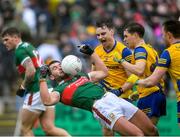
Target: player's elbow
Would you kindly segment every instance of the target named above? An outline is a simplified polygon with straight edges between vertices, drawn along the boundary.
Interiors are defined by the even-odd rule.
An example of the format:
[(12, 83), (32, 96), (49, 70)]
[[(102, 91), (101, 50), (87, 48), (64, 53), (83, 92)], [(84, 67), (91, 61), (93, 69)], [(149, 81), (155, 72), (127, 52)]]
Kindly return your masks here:
[(34, 78), (36, 70), (34, 69), (32, 70), (27, 72), (26, 75), (26, 76), (30, 78)]

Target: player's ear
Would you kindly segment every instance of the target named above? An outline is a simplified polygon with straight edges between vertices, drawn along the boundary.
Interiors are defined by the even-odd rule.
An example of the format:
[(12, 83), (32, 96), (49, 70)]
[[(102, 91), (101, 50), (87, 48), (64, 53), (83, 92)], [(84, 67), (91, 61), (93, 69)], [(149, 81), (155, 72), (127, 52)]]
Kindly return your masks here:
[(111, 34), (114, 35), (114, 29), (112, 29), (114, 28), (110, 29)]

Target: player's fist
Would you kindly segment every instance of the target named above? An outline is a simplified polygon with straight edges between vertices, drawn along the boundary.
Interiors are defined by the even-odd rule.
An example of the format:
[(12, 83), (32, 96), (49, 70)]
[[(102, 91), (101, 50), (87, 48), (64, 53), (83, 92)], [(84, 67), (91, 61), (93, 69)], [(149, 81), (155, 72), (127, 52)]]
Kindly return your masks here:
[(139, 98), (139, 94), (137, 90), (137, 85), (134, 85), (132, 88), (133, 93), (129, 95), (129, 97), (128, 98), (133, 101), (137, 101)]
[(44, 65), (40, 67), (40, 79), (45, 79), (49, 73), (49, 69), (47, 65)]
[(120, 53), (116, 52), (115, 51), (113, 60), (116, 62), (121, 63), (125, 61), (122, 57), (122, 55)]
[(128, 98), (133, 101), (137, 101), (139, 98), (139, 96), (138, 91), (133, 92), (132, 94), (130, 94)]
[(84, 44), (81, 45), (77, 47), (80, 49), (80, 52), (91, 56), (94, 52), (94, 50), (89, 47), (91, 46)]
[(126, 81), (126, 82), (134, 84), (136, 84), (136, 83), (139, 79), (139, 77), (134, 74), (131, 74)]
[(24, 87), (22, 87), (22, 84), (16, 92), (16, 95), (22, 97), (24, 97), (26, 94), (27, 93)]

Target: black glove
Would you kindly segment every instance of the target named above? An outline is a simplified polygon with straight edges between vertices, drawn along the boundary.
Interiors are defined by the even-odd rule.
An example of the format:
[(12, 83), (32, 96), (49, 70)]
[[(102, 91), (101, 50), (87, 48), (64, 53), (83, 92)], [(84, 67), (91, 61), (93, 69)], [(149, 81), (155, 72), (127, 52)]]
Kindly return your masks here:
[(90, 48), (90, 46), (85, 44), (81, 44), (83, 45), (77, 46), (80, 48), (80, 52), (91, 56), (93, 54), (94, 50)]
[(123, 92), (122, 88), (118, 88), (120, 89), (113, 89), (108, 91), (112, 93), (119, 97)]
[(16, 90), (16, 95), (22, 97), (24, 97), (27, 93), (25, 89), (24, 88), (23, 89), (21, 85), (17, 91)]
[(49, 73), (49, 69), (47, 65), (44, 65), (40, 67), (40, 79), (45, 79), (46, 77)]

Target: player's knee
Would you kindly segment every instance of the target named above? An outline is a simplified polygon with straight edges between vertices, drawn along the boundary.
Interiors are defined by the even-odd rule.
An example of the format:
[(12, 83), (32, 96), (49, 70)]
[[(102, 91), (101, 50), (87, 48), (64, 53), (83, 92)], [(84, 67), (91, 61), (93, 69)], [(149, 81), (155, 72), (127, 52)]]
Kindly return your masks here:
[(45, 135), (51, 135), (53, 132), (55, 127), (54, 124), (48, 123), (49, 124), (43, 123), (42, 126), (43, 131), (47, 134)]

